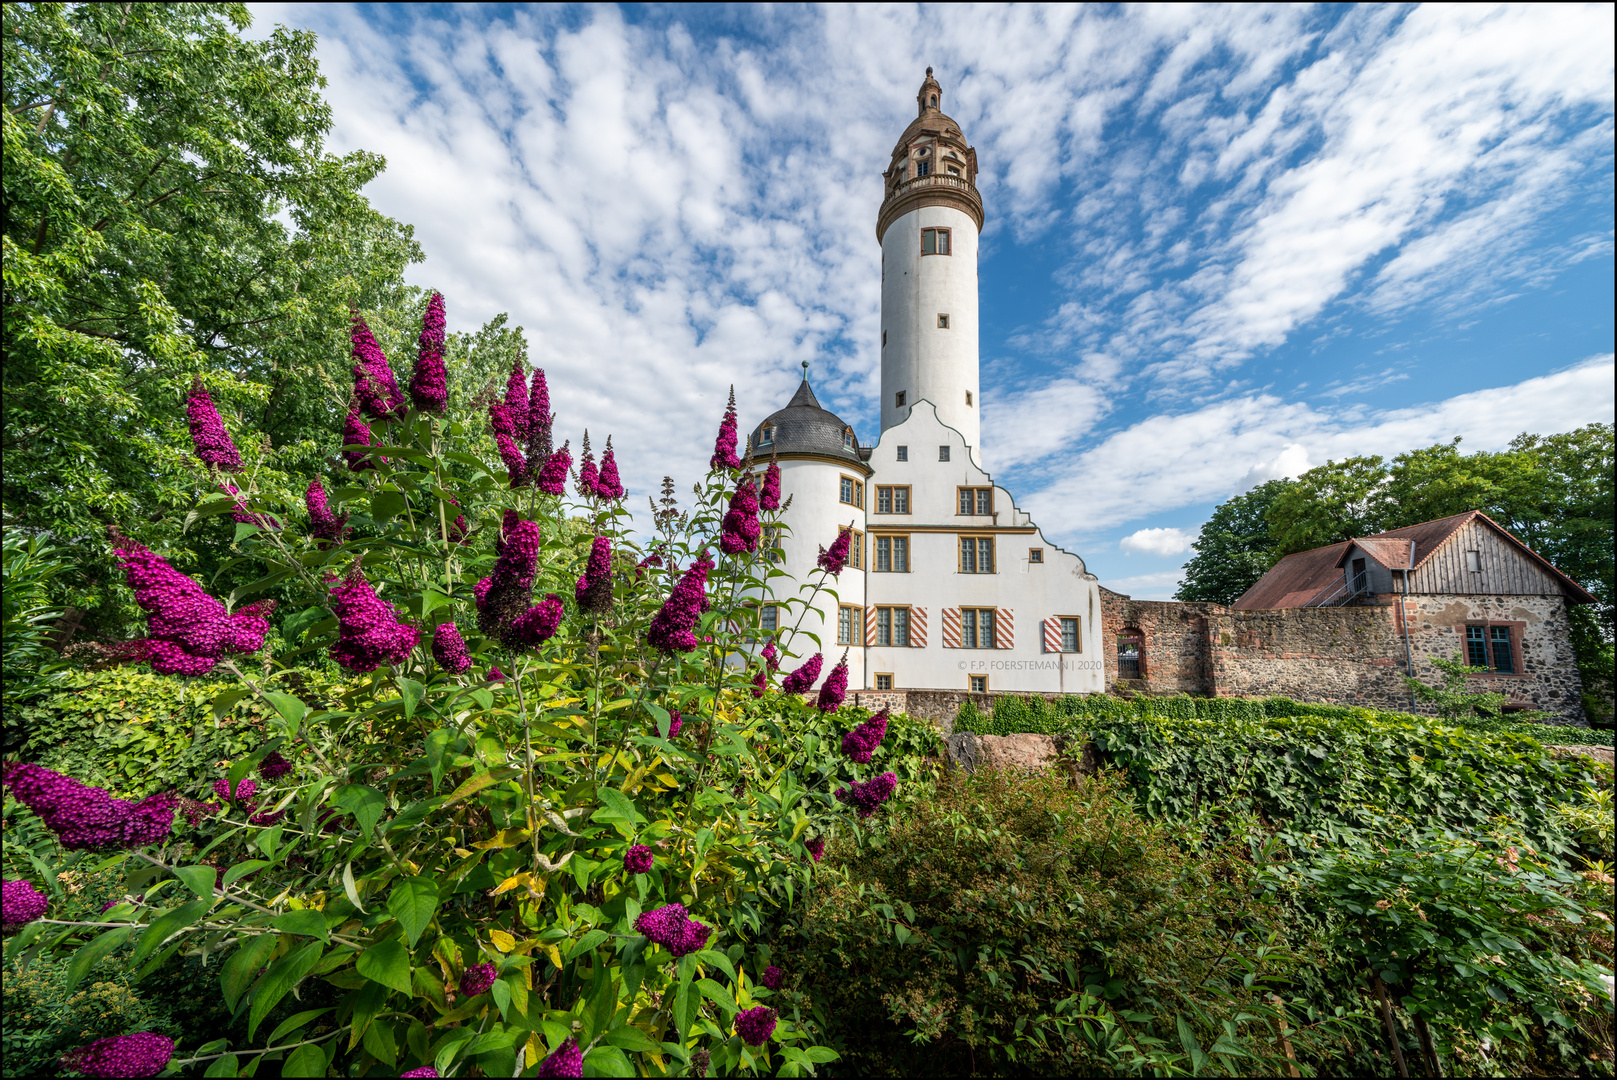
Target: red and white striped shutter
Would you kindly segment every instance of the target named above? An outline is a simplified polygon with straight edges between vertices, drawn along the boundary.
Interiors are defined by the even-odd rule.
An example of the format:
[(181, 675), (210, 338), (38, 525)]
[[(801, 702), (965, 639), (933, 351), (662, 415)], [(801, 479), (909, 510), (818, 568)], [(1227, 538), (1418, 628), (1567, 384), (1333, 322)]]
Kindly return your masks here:
[(865, 644), (873, 647), (876, 643), (877, 617), (877, 608), (869, 605), (866, 609)]
[(957, 649), (961, 647), (960, 608), (943, 608), (941, 630), (943, 647)]
[(910, 643), (911, 647), (925, 647), (927, 643), (927, 632), (926, 609), (919, 607), (911, 607), (909, 625)]
[(1043, 623), (1043, 643), (1045, 652), (1054, 653), (1059, 653), (1062, 647), (1061, 624), (1060, 616), (1045, 619)]
[(1014, 610), (1007, 608), (998, 608), (995, 620), (996, 649), (1014, 649)]

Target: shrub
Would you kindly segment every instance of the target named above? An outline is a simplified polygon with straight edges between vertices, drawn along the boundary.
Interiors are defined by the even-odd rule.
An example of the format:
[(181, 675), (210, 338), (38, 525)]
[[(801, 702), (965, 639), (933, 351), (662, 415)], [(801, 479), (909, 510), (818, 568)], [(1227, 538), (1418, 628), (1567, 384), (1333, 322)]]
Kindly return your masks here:
[[(1308, 959), (1289, 951), (1271, 923), (1275, 907), (1252, 890), (1254, 868), (1221, 851), (1193, 858), (1118, 798), (1115, 779), (1098, 779), (1075, 791), (1055, 777), (985, 771), (971, 777), (947, 774), (929, 798), (907, 799), (883, 829), (836, 839), (812, 894), (779, 943), (803, 991), (856, 1072), (891, 1075), (1037, 1074), (1202, 1071), (1210, 1064), (1243, 1072), (1279, 1072), (1285, 1064), (1264, 987)], [(1297, 1032), (1310, 1047), (1322, 1037)]]

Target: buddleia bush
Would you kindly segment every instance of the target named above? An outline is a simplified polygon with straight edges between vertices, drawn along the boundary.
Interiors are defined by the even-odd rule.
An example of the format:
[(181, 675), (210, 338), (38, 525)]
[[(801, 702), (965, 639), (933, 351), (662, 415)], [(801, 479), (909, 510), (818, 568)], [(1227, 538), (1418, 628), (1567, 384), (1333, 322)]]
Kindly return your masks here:
[[(263, 721), (263, 736), (198, 779), (124, 796), (82, 781), (72, 760), (6, 765), (6, 957), (15, 970), (65, 961), (62, 992), (70, 995), (98, 963), (121, 959), (134, 986), (185, 957), (218, 963), (217, 997), (232, 1020), (208, 1030), (125, 1032), (67, 1052), (63, 1067), (95, 1075), (142, 1075), (180, 1066), (228, 1076), (275, 1068), (289, 1075), (809, 1074), (836, 1057), (780, 1006), (762, 933), (810, 884), (826, 840), (884, 806), (937, 740), (903, 739), (904, 752), (826, 764), (847, 679), (845, 658), (823, 675), (817, 641), (793, 628), (767, 638), (756, 620), (759, 602), (780, 604), (790, 625), (821, 591), (833, 599), (844, 558), (834, 540), (802, 594), (774, 594), (784, 576), (759, 548), (764, 527), (780, 527), (779, 469), (738, 446), (733, 398), (706, 477), (683, 508), (667, 486), (648, 540), (634, 540), (613, 449), (561, 437), (543, 373), (517, 361), (503, 386), (457, 387), (445, 376), (442, 297), (427, 302), (414, 372), (401, 379), (360, 317), (351, 328), (354, 387), (328, 466), (294, 505), (256, 488), (252, 433), (228, 429), (199, 380), (180, 396), (204, 471), (190, 512), (159, 551), (111, 530), (107, 540), (148, 618), (145, 636), (110, 648), (106, 661), (142, 664), (169, 680), (177, 703), (209, 684), (220, 716), (250, 698)], [(173, 569), (192, 525), (222, 515), (233, 519), (235, 557), (206, 585)], [(116, 902), (89, 920), (64, 907), (59, 871), (91, 867), (123, 875)], [(338, 663), (344, 682), (312, 689), (297, 666), (316, 656)], [(477, 455), (488, 430), (499, 461)]]

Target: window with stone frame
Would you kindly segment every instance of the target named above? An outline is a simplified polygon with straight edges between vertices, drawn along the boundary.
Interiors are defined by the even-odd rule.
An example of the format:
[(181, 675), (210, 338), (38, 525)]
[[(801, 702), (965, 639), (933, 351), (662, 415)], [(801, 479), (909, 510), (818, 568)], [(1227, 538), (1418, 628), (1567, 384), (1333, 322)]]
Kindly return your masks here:
[(876, 514), (901, 514), (906, 515), (910, 513), (910, 486), (878, 486)]
[(888, 647), (908, 647), (910, 643), (909, 630), (909, 608), (905, 606), (883, 607), (876, 608), (876, 645)]
[(995, 545), (993, 536), (961, 536), (959, 547), (959, 563), (958, 572), (964, 574), (995, 574)]
[(839, 492), (839, 501), (844, 504), (863, 508), (863, 496), (864, 484), (859, 480), (845, 475), (840, 477)]
[(961, 648), (976, 649), (993, 649), (997, 647), (995, 628), (996, 608), (960, 608), (960, 610)]
[(1520, 636), (1522, 624), (1512, 622), (1469, 623), (1465, 627), (1466, 662), (1469, 666), (1486, 669), (1490, 675), (1523, 675)]
[(910, 538), (905, 535), (878, 535), (873, 537), (874, 561), (874, 572), (906, 573), (910, 572)]
[(927, 228), (922, 230), (922, 255), (940, 255), (947, 256), (951, 254), (951, 230), (947, 228)]

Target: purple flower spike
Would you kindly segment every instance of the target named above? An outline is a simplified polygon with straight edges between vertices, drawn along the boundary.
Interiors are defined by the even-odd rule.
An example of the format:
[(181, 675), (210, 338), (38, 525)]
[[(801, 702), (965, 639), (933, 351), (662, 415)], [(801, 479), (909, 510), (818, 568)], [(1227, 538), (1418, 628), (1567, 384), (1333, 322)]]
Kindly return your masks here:
[(7, 879), (0, 886), (0, 922), (7, 933), (43, 916), (49, 907), (49, 898), (28, 881)]
[(754, 698), (761, 698), (765, 693), (767, 686), (767, 674), (765, 670), (761, 669), (755, 673), (753, 680), (753, 684), (751, 693)]
[(535, 367), (531, 378), (527, 412), (528, 424), (527, 436), (532, 437), (536, 432), (536, 428), (541, 425), (548, 428), (551, 420), (551, 405), (546, 377), (544, 369)]
[(464, 997), (471, 998), (488, 991), (496, 980), (496, 967), (492, 962), (467, 967), (459, 981), (459, 990)]
[(586, 498), (598, 498), (598, 471), (589, 442), (588, 431), (586, 430), (583, 437), (581, 447), (580, 466), (578, 474), (577, 489), (579, 496)]
[(514, 362), (509, 374), (503, 404), (513, 428), (513, 435), (520, 440), (528, 436), (530, 416), (528, 390), (523, 359), (519, 356)]
[(806, 842), (805, 846), (816, 864), (822, 859), (825, 848), (825, 838), (817, 837)]
[(509, 515), (502, 527), (502, 538), (495, 546), (500, 556), (485, 588), (481, 581), (474, 589), (474, 595), (478, 595), (479, 628), (488, 636), (503, 640), (513, 624), (527, 612), (536, 574), (542, 537), (538, 524)]
[(545, 1078), (580, 1078), (584, 1075), (582, 1069), (583, 1063), (582, 1054), (575, 1040), (570, 1038), (543, 1060), (536, 1075)]
[(861, 783), (857, 782), (837, 790), (834, 796), (840, 801), (856, 809), (860, 818), (866, 818), (890, 798), (896, 789), (897, 783), (896, 773), (888, 772)]
[[(344, 446), (369, 446), (373, 445), (371, 431), (362, 418), (358, 410), (351, 408), (345, 418), (343, 440)], [(355, 472), (374, 469), (375, 465), (363, 450), (344, 450), (344, 456), (350, 470)]]
[(850, 554), (852, 535), (852, 528), (840, 528), (837, 537), (829, 550), (822, 548), (817, 563), (820, 568), (833, 576), (838, 576), (847, 563)]
[(490, 404), (488, 409), (491, 429), (496, 436), (504, 435), (520, 439), (513, 419), (509, 411), (503, 402), (495, 401)]
[(755, 552), (761, 535), (761, 527), (758, 519), (759, 501), (750, 475), (742, 477), (731, 497), (728, 510), (722, 519), (720, 545), (724, 553), (732, 555)]
[(734, 390), (732, 385), (730, 389), (729, 402), (716, 439), (714, 452), (710, 460), (710, 468), (715, 469), (738, 469), (743, 464), (736, 455), (738, 431)]
[(310, 530), (324, 548), (330, 544), (343, 542), (351, 530), (344, 528), (349, 516), (346, 512), (339, 519), (330, 511), (327, 493), (319, 480), (315, 479), (310, 482), (306, 490), (305, 500), (310, 519)]
[(514, 489), (527, 486), (529, 480), (527, 464), (524, 454), (511, 436), (502, 434), (495, 436), (498, 450), (509, 475), (509, 487)]
[(781, 968), (771, 964), (765, 970), (761, 980), (764, 986), (773, 991), (778, 991), (783, 983), (784, 974)]
[(93, 1077), (136, 1077), (155, 1076), (165, 1069), (172, 1057), (174, 1044), (172, 1040), (152, 1032), (140, 1032), (132, 1034), (101, 1039), (63, 1055), (60, 1062), (65, 1069)]
[(398, 620), (391, 605), (380, 599), (357, 565), (346, 578), (331, 589), (332, 603), (339, 621), (339, 640), (328, 649), (330, 657), (348, 670), (357, 673), (368, 673), (385, 664), (401, 664), (407, 658), (419, 639), (419, 630)]
[(773, 454), (765, 474), (759, 501), (761, 509), (765, 511), (773, 511), (779, 509), (781, 502), (781, 472)]
[(363, 318), (355, 315), (351, 332), (353, 369), (360, 406), (364, 413), (372, 419), (388, 420), (402, 417), (405, 409), (405, 400), (383, 351)]
[(766, 1006), (757, 1006), (738, 1013), (735, 1020), (736, 1032), (747, 1045), (756, 1047), (766, 1042), (774, 1032), (777, 1024), (777, 1014), (775, 1010)]
[(575, 600), (581, 610), (597, 613), (609, 612), (612, 606), (611, 543), (609, 537), (599, 536), (594, 539), (584, 575), (578, 579), (575, 588)]
[(823, 665), (823, 656), (817, 653), (812, 655), (798, 668), (787, 675), (781, 685), (782, 692), (790, 694), (806, 694), (818, 679)]
[[(670, 716), (670, 720), (667, 738), (671, 739), (677, 737), (682, 727), (683, 719), (681, 711), (675, 707), (668, 710)], [(658, 725), (653, 724), (654, 730), (658, 730)]]
[(88, 787), (69, 778), (28, 762), (5, 765), (3, 779), (19, 800), (30, 807), (55, 834), (64, 847), (72, 850), (125, 849), (150, 844), (169, 836), (178, 799), (173, 793), (162, 793), (137, 802), (113, 799), (105, 789)]
[(433, 1078), (439, 1077), (440, 1073), (432, 1065), (425, 1065), (413, 1070), (408, 1071), (401, 1073), (401, 1078)]
[(444, 300), (441, 294), (433, 291), (423, 318), (423, 328), (418, 340), (418, 358), (410, 382), (410, 395), (415, 408), (422, 412), (443, 413), (447, 407), (447, 373), (443, 356), (446, 325)]
[(486, 681), (496, 683), (508, 681), (508, 677), (500, 670), (498, 666), (491, 666), (488, 673)]
[(635, 922), (635, 929), (668, 950), (677, 958), (699, 950), (704, 946), (712, 930), (700, 922), (690, 919), (686, 910), (682, 904), (672, 903), (641, 915)]
[(669, 652), (689, 652), (698, 646), (693, 630), (707, 603), (705, 593), (708, 572), (715, 566), (704, 550), (676, 584), (668, 599), (648, 627), (647, 640), (653, 647)]
[(239, 471), (241, 463), (239, 454), (222, 421), (201, 378), (199, 374), (194, 378), (187, 404), (187, 417), (194, 448), (198, 458), (206, 464), (227, 472)]
[(213, 785), (214, 793), (227, 801), (235, 801), (245, 803), (251, 801), (256, 791), (256, 784), (253, 780), (244, 778), (236, 782), (234, 795), (231, 793), (227, 779), (218, 779)]
[(610, 435), (602, 458), (597, 486), (597, 494), (604, 500), (621, 500), (626, 493), (621, 482)]
[(649, 872), (654, 864), (654, 853), (649, 846), (642, 844), (634, 844), (627, 849), (623, 857), (623, 863), (625, 871), (630, 874), (643, 874)]
[(889, 717), (889, 710), (884, 709), (845, 734), (841, 745), (842, 751), (853, 763), (868, 764), (875, 749), (879, 747), (885, 735)]
[(277, 751), (270, 751), (260, 762), (258, 768), (259, 774), (268, 781), (273, 782), (293, 771), (294, 766)]
[(114, 553), (122, 564), (138, 605), (148, 613), (148, 636), (142, 644), (145, 657), (157, 673), (194, 676), (208, 674), (227, 652), (250, 653), (260, 648), (269, 625), (265, 616), (272, 608), (273, 601), (251, 605), (231, 615), (221, 602), (207, 594), (195, 581), (176, 571), (163, 559), (137, 543), (115, 533)]
[(532, 649), (554, 636), (564, 616), (563, 602), (556, 594), (547, 594), (542, 600), (517, 619), (504, 639), (509, 646), (516, 649)]
[(780, 654), (773, 639), (771, 639), (762, 651), (761, 656), (770, 672), (778, 671), (780, 664)]
[(462, 636), (454, 622), (447, 622), (437, 626), (434, 631), (432, 649), (433, 657), (442, 669), (452, 674), (462, 674), (471, 667), (471, 660)]
[(845, 697), (848, 684), (848, 673), (846, 649), (843, 657), (826, 679), (820, 690), (815, 706), (822, 712), (833, 712), (840, 707)]
[(557, 495), (565, 494), (566, 481), (570, 471), (572, 461), (568, 442), (561, 448), (554, 451), (545, 461), (539, 472), (536, 485), (540, 491), (546, 494)]

